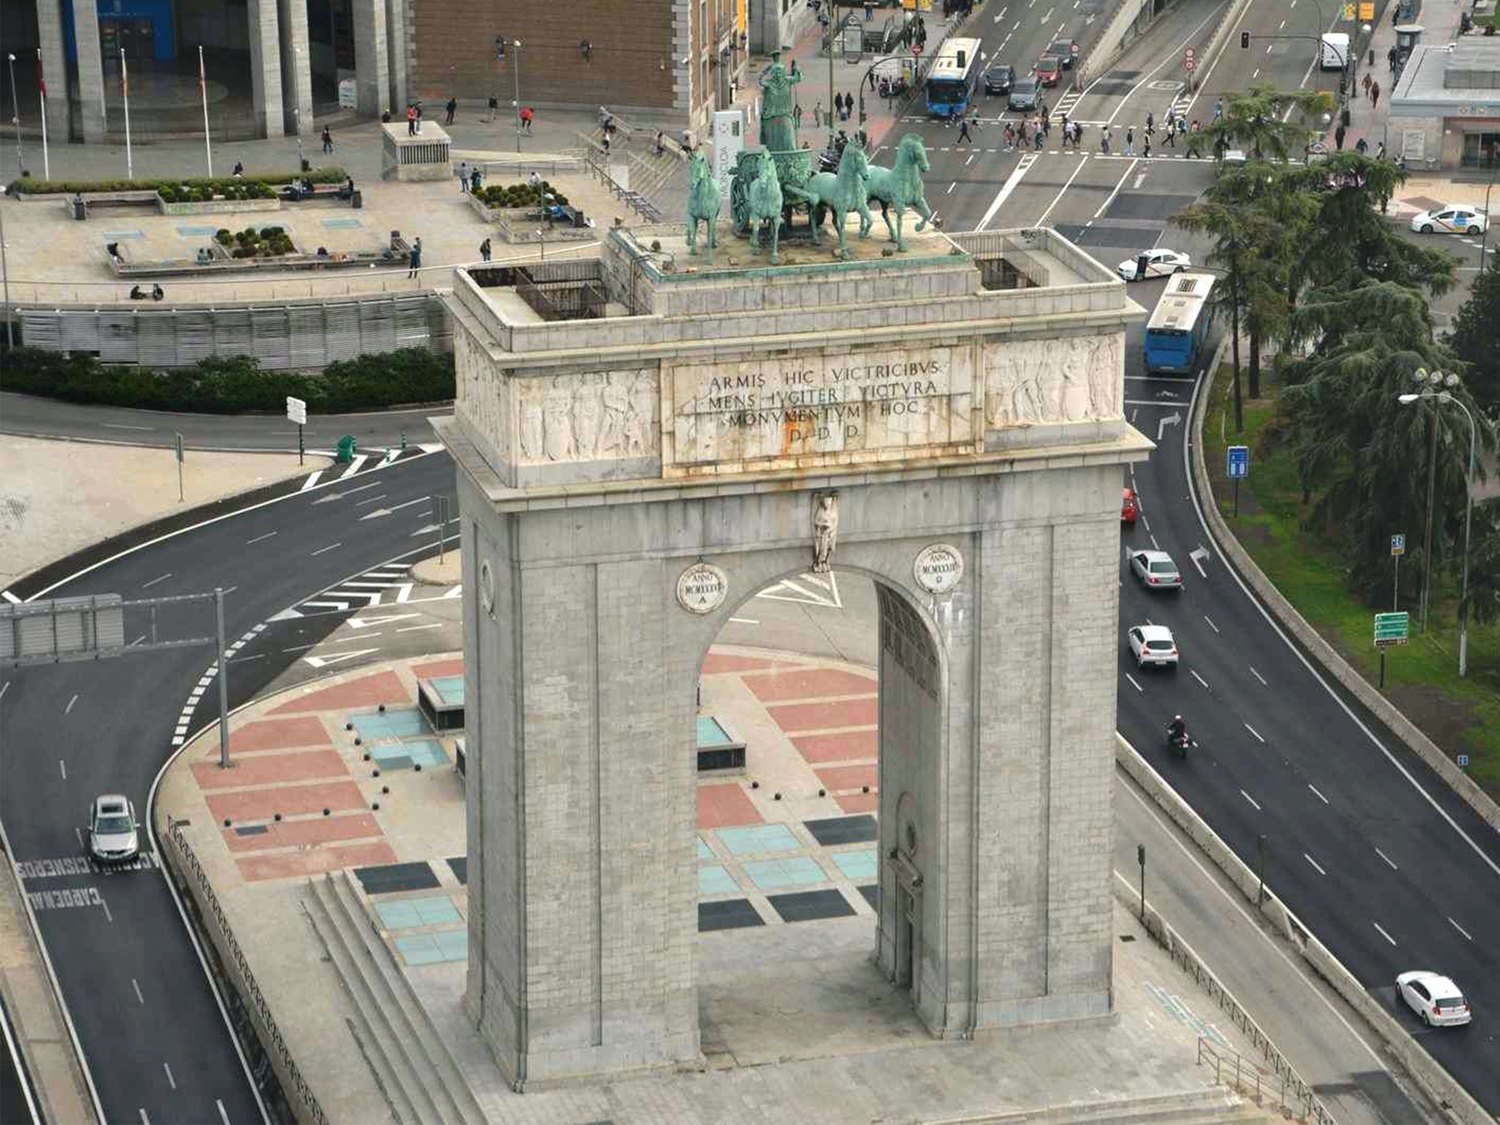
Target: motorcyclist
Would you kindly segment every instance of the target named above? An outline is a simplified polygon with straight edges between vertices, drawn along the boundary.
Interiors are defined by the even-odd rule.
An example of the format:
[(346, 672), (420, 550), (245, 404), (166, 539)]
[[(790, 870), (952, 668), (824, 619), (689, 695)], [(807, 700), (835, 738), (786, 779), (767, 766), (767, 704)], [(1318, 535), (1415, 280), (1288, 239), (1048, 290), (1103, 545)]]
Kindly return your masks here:
[(1180, 714), (1174, 716), (1167, 729), (1169, 741), (1175, 745), (1187, 742), (1187, 733), (1185, 722)]

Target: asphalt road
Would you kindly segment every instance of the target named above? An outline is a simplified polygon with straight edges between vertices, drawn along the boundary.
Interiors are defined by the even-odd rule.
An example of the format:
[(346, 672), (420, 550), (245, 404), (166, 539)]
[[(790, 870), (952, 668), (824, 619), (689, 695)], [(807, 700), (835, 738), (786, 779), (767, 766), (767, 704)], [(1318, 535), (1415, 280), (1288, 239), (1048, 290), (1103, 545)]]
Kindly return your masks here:
[[(9, 670), (0, 681), (0, 808), (109, 1120), (256, 1122), (262, 1115), (258, 1100), (153, 854), (131, 870), (107, 873), (79, 864), (87, 804), (99, 792), (125, 792), (144, 818), (153, 781), (170, 751), (190, 690), (212, 661), (211, 649), (197, 648), (131, 655), (101, 663), (74, 663)], [(131, 599), (227, 588), (227, 635), (232, 642), (269, 618), (372, 564), (414, 550), (430, 550), (431, 534), (413, 534), (430, 524), (428, 496), (453, 492), (453, 466), (445, 454), (434, 454), (397, 463), (360, 480), (383, 479), (386, 496), (371, 507), (347, 491), (329, 503), (338, 482), (182, 533), (108, 563), (50, 592), (49, 596), (114, 592)], [(288, 645), (285, 630), (300, 630), (303, 637), (336, 627), (342, 614), (280, 622), (256, 635), (230, 664), (230, 706), (246, 701), (301, 653), (305, 638)], [(157, 623), (161, 637), (213, 635), (211, 604), (160, 611)], [(186, 715), (188, 731), (212, 719), (216, 689)], [(133, 641), (150, 627), (143, 610), (127, 615), (127, 636)], [(48, 868), (33, 861), (61, 861)]]

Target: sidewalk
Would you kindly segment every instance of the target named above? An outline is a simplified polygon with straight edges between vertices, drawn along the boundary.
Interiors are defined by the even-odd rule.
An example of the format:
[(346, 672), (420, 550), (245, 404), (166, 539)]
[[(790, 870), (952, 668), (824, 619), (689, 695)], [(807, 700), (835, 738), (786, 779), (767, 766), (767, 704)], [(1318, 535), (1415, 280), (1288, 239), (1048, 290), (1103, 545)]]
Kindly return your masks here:
[[(1357, 85), (1349, 97), (1350, 118), (1344, 147), (1352, 149), (1361, 137), (1365, 138), (1373, 157), (1382, 141), (1391, 159), (1401, 150), (1399, 134), (1389, 128), (1390, 99), (1397, 84), (1388, 60), (1388, 53), (1395, 44), (1396, 38), (1392, 17), (1398, 6), (1398, 0), (1387, 0), (1380, 7), (1368, 41), (1362, 33), (1352, 36), (1353, 42), (1363, 46), (1358, 61)], [(1465, 0), (1424, 0), (1418, 21), (1425, 29), (1421, 41), (1425, 44), (1444, 44), (1456, 40), (1461, 13), (1466, 6)], [(1380, 86), (1379, 99), (1373, 106), (1364, 88), (1364, 79), (1367, 74)], [(1338, 123), (1336, 116), (1325, 139), (1333, 149), (1333, 132)]]

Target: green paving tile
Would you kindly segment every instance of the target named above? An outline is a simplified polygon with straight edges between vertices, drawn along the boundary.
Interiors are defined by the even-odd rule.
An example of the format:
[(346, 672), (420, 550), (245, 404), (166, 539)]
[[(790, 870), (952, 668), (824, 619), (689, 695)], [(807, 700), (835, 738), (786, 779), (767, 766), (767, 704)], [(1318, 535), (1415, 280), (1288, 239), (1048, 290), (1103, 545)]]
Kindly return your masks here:
[(833, 860), (843, 874), (852, 880), (863, 881), (876, 878), (878, 874), (878, 864), (875, 849), (860, 849), (848, 851), (831, 853)]
[(697, 839), (697, 858), (701, 860), (714, 859), (716, 855), (700, 835)]
[(740, 893), (740, 889), (732, 876), (722, 865), (714, 864), (699, 867), (699, 895), (715, 895)]
[(448, 959), (431, 934), (419, 934), (395, 938), (395, 944), (402, 957), (408, 965), (418, 965), (440, 963)]
[(748, 862), (743, 867), (759, 889), (768, 890), (794, 886), (805, 886), (828, 882), (828, 876), (816, 861), (806, 855), (786, 859)]
[(467, 959), (467, 929), (458, 929), (438, 932), (431, 935), (443, 961), (462, 961)]
[(750, 827), (728, 828), (719, 829), (717, 833), (719, 840), (734, 856), (798, 850), (802, 847), (786, 825), (772, 824)]

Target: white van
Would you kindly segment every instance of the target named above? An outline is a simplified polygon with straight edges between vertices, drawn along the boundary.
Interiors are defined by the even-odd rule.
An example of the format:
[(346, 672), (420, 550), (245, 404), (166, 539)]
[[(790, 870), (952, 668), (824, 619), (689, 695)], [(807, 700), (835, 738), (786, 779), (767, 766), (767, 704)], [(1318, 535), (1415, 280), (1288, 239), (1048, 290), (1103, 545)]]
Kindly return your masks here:
[(1347, 33), (1332, 32), (1321, 34), (1321, 45), (1320, 66), (1322, 70), (1343, 70), (1349, 59), (1350, 37)]

